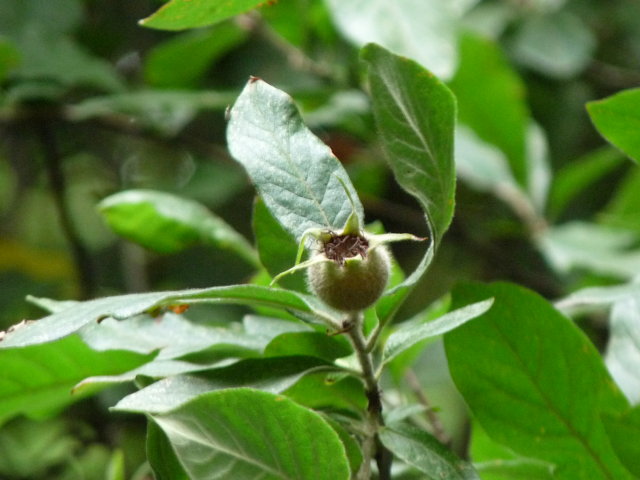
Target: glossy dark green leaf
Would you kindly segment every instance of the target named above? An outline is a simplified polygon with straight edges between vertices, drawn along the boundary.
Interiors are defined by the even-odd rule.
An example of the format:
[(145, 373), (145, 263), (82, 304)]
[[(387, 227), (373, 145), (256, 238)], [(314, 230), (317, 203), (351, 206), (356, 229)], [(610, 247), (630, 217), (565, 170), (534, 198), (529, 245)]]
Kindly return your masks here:
[(178, 375), (165, 378), (123, 398), (113, 409), (123, 411), (142, 413), (163, 413), (171, 410), (199, 395), (210, 391), (241, 387), (250, 387), (273, 393), (280, 393), (288, 389), (305, 376), (314, 372), (336, 370), (325, 361), (307, 356), (275, 357), (261, 359), (244, 359), (230, 365), (206, 370), (188, 375)]
[(319, 414), (305, 408), (282, 396), (249, 389), (231, 389), (204, 394), (171, 412), (152, 416), (169, 438), (181, 463), (193, 480), (209, 480), (235, 478), (250, 478), (312, 480), (348, 480), (351, 474), (344, 446), (338, 435)]
[(592, 121), (598, 130), (606, 139), (636, 162), (640, 162), (640, 139), (637, 133), (640, 129), (640, 87), (623, 91), (605, 99), (589, 102), (587, 108)]
[(103, 199), (97, 207), (111, 228), (119, 235), (152, 250), (162, 253), (174, 253), (197, 244), (202, 244), (231, 251), (254, 266), (258, 265), (257, 254), (247, 240), (219, 217), (197, 202), (164, 192), (148, 190), (126, 190)]
[(97, 352), (91, 349), (76, 336), (72, 336), (53, 343), (0, 350), (0, 362), (3, 367), (3, 374), (0, 380), (0, 424), (15, 415), (22, 414), (33, 416), (49, 413), (84, 398), (91, 391), (84, 391), (72, 395), (72, 388), (84, 378), (94, 375), (120, 373), (136, 367), (152, 359), (154, 355), (144, 355), (132, 352), (118, 351)]
[(445, 344), (452, 377), (474, 416), (491, 438), (521, 455), (536, 458), (555, 465), (555, 478), (628, 479), (634, 478), (623, 466), (613, 450), (601, 419), (601, 414), (625, 409), (625, 401), (610, 377), (598, 352), (579, 328), (538, 295), (523, 288), (508, 284), (468, 284), (454, 290), (454, 305), (465, 304), (491, 296), (495, 298), (494, 306), (480, 318), (446, 334)]
[(380, 440), (393, 454), (408, 464), (422, 472), (424, 478), (430, 480), (479, 480), (478, 476), (471, 465), (457, 457), (427, 432), (406, 424), (383, 428), (380, 434)]
[(259, 305), (294, 311), (312, 318), (324, 318), (337, 323), (337, 314), (313, 297), (296, 292), (254, 285), (235, 285), (201, 289), (133, 294), (101, 298), (79, 303), (27, 325), (22, 326), (7, 334), (0, 344), (0, 349), (5, 348), (30, 345), (52, 341), (73, 333), (88, 324), (109, 317), (124, 319), (146, 312), (159, 312), (173, 305), (182, 305), (198, 303), (220, 303), (246, 305)]
[(500, 148), (507, 157), (514, 176), (521, 187), (526, 190), (528, 185), (528, 168), (526, 158), (526, 138), (529, 119), (526, 105), (524, 85), (493, 41), (476, 36), (464, 35), (461, 40), (461, 64), (450, 84), (451, 88), (456, 96), (458, 103), (460, 121), (472, 129), (483, 140)]
[(143, 26), (166, 30), (180, 30), (211, 25), (222, 21), (260, 6), (264, 2), (260, 0), (228, 0), (223, 2), (216, 0), (200, 0), (196, 1), (184, 0), (171, 0), (150, 16), (138, 22)]
[(604, 422), (612, 444), (618, 456), (625, 465), (636, 477), (640, 477), (640, 442), (634, 441), (640, 437), (640, 406), (636, 406), (619, 415), (608, 415), (604, 417)]
[(435, 249), (450, 224), (454, 209), (455, 183), (455, 168), (453, 156), (454, 127), (456, 110), (455, 99), (449, 89), (429, 72), (413, 61), (393, 54), (379, 46), (371, 44), (362, 49), (362, 58), (368, 63), (368, 78), (376, 121), (388, 162), (400, 186), (417, 199), (427, 216), (432, 237), (430, 246), (416, 270), (401, 284), (391, 291), (401, 296), (422, 276), (431, 260)]
[(356, 210), (362, 225), (363, 211), (355, 191), (343, 167), (328, 147), (305, 126), (292, 100), (288, 95), (257, 78), (251, 78), (230, 111), (227, 138), (229, 149), (234, 158), (243, 165), (267, 207), (288, 232), (298, 241), (308, 228), (341, 229), (352, 211), (351, 204), (341, 182), (346, 186), (356, 206)]
[(382, 357), (383, 363), (387, 363), (397, 356), (417, 343), (428, 338), (440, 335), (452, 330), (477, 317), (487, 311), (493, 303), (493, 299), (489, 299), (484, 301), (475, 303), (450, 312), (434, 320), (420, 323), (411, 323), (405, 326), (401, 324), (398, 327), (389, 337), (384, 346)]

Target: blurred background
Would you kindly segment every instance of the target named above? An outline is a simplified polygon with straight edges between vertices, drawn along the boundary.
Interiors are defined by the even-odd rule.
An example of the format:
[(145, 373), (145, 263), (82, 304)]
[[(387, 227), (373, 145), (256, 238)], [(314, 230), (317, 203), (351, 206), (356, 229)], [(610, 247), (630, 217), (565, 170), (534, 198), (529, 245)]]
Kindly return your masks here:
[[(128, 292), (211, 286), (249, 281), (255, 270), (245, 260), (208, 246), (194, 245), (171, 254), (157, 253), (114, 235), (96, 205), (113, 193), (133, 188), (156, 189), (200, 202), (252, 241), (251, 217), (255, 193), (240, 166), (230, 158), (225, 145), (225, 111), (252, 74), (293, 95), (309, 127), (329, 145), (348, 170), (364, 204), (368, 222), (381, 221), (387, 231), (427, 234), (420, 208), (395, 183), (381, 152), (364, 87), (358, 47), (368, 41), (377, 41), (399, 53), (414, 57), (450, 85), (459, 100), (460, 124), (456, 144), (459, 175), (456, 215), (430, 270), (405, 307), (404, 318), (445, 295), (455, 283), (465, 280), (511, 280), (555, 300), (583, 286), (622, 283), (640, 271), (640, 174), (636, 165), (604, 141), (590, 122), (585, 103), (640, 85), (640, 1), (624, 0), (455, 0), (448, 7), (437, 1), (402, 0), (392, 16), (381, 7), (384, 2), (340, 2), (336, 0), (282, 0), (216, 25), (183, 31), (160, 31), (137, 24), (160, 7), (162, 2), (147, 0), (2, 0), (0, 12), (0, 331), (24, 319), (38, 318), (43, 313), (24, 299), (28, 295), (61, 299), (82, 299)], [(59, 418), (46, 424), (9, 423), (0, 434), (0, 478), (39, 478), (54, 467), (56, 478), (90, 478), (81, 463), (105, 466), (124, 450), (132, 467), (142, 462), (144, 425), (104, 419), (109, 399), (102, 396), (78, 405), (69, 417), (85, 418), (85, 423)], [(401, 265), (409, 272), (422, 255), (419, 247), (401, 244), (393, 250)], [(593, 315), (582, 324), (600, 346), (608, 334), (601, 318)], [(55, 437), (57, 449), (47, 448)]]

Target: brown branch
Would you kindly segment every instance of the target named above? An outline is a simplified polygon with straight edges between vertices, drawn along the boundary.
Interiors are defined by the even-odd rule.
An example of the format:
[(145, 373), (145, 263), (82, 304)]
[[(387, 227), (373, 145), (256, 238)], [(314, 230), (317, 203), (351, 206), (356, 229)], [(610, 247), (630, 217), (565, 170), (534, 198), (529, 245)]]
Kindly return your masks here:
[(431, 426), (433, 435), (438, 441), (444, 445), (449, 445), (451, 441), (433, 407), (422, 387), (416, 374), (412, 369), (408, 369), (405, 375), (405, 377), (410, 388), (418, 400), (425, 408), (425, 413), (427, 420)]

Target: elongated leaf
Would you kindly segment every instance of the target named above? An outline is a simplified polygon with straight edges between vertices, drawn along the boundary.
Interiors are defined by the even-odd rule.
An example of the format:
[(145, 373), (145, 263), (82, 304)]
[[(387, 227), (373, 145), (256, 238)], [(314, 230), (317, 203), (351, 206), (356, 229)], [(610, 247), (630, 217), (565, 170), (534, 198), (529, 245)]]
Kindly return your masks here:
[(383, 444), (395, 455), (424, 474), (423, 478), (431, 480), (480, 480), (471, 465), (458, 458), (450, 451), (429, 434), (409, 425), (400, 425), (384, 428), (380, 434), (380, 438)]
[(91, 349), (76, 336), (72, 336), (57, 342), (43, 345), (36, 345), (24, 348), (0, 350), (0, 363), (4, 371), (0, 379), (0, 424), (9, 418), (18, 414), (34, 415), (54, 411), (85, 397), (85, 394), (72, 395), (72, 388), (79, 381), (92, 375), (105, 374), (115, 374), (129, 370), (152, 359), (154, 355), (143, 355), (131, 352), (117, 351), (97, 352)]
[(370, 43), (377, 43), (397, 54), (413, 59), (432, 71), (437, 75), (446, 79), (451, 77), (457, 66), (457, 26), (458, 6), (455, 1), (443, 2), (436, 0), (355, 0), (348, 1), (328, 0), (327, 4), (337, 26), (344, 36), (360, 47)]
[(416, 270), (402, 283), (387, 294), (406, 295), (410, 287), (423, 275), (433, 256), (435, 250), (451, 221), (454, 209), (455, 183), (455, 167), (453, 159), (454, 126), (455, 118), (455, 99), (449, 89), (429, 72), (413, 61), (394, 55), (377, 45), (371, 44), (362, 49), (362, 58), (369, 64), (368, 76), (374, 113), (388, 161), (394, 173), (396, 180), (405, 190), (416, 198), (427, 215), (432, 238), (430, 246)]
[(99, 351), (119, 349), (145, 353), (159, 350), (157, 359), (181, 358), (185, 356), (212, 346), (234, 346), (261, 353), (272, 337), (268, 335), (249, 334), (237, 328), (233, 329), (209, 326), (189, 321), (185, 316), (168, 312), (156, 318), (146, 315), (142, 315), (122, 320), (108, 318), (100, 322), (90, 323), (79, 332), (83, 340), (92, 348)]
[(638, 237), (631, 231), (593, 223), (574, 221), (549, 228), (537, 239), (542, 252), (551, 265), (559, 272), (567, 272), (577, 269), (585, 269), (595, 272), (624, 279), (633, 277), (640, 272), (640, 252), (635, 247)]
[[(635, 405), (640, 404), (640, 292), (636, 295), (616, 302), (613, 306), (610, 319), (610, 334), (606, 350), (605, 362), (614, 379), (625, 394), (630, 403)], [(640, 291), (640, 283), (634, 283)]]
[(258, 265), (257, 255), (247, 240), (224, 221), (197, 202), (163, 192), (148, 190), (128, 190), (109, 196), (101, 201), (98, 208), (112, 229), (118, 234), (147, 248), (163, 253), (174, 253), (196, 244), (205, 244), (218, 248), (230, 250), (254, 266)]
[(563, 311), (568, 311), (580, 307), (595, 307), (599, 308), (608, 307), (613, 304), (618, 302), (622, 302), (640, 297), (640, 282), (632, 282), (627, 284), (599, 287), (590, 287), (579, 290), (556, 302), (556, 307)]
[(640, 87), (623, 91), (605, 99), (591, 102), (586, 105), (592, 121), (598, 130), (606, 139), (636, 162), (640, 162), (640, 138), (637, 133), (640, 129)]
[(422, 340), (443, 334), (454, 329), (475, 318), (487, 311), (493, 303), (493, 299), (489, 299), (484, 301), (475, 303), (458, 309), (448, 313), (437, 319), (427, 322), (419, 324), (411, 324), (405, 327), (400, 326), (400, 328), (390, 335), (384, 347), (382, 363), (387, 363), (398, 355)]
[(174, 135), (193, 119), (198, 112), (205, 110), (222, 110), (233, 100), (233, 96), (228, 93), (213, 91), (174, 91), (146, 90), (99, 97), (92, 97), (77, 104), (68, 107), (67, 113), (71, 121), (82, 121), (99, 117), (112, 117), (115, 113), (133, 118), (141, 125), (158, 130), (167, 135)]
[(8, 333), (0, 343), (0, 349), (4, 348), (31, 345), (56, 340), (77, 331), (88, 324), (109, 317), (120, 319), (128, 318), (146, 312), (151, 312), (175, 305), (199, 303), (221, 303), (247, 305), (261, 305), (290, 310), (313, 318), (317, 316), (337, 322), (338, 315), (321, 304), (319, 300), (300, 293), (254, 285), (235, 285), (200, 289), (132, 294), (102, 298), (78, 303), (70, 308), (59, 311), (35, 322), (20, 327)]
[(288, 95), (257, 78), (251, 78), (229, 113), (230, 118), (227, 131), (228, 146), (233, 157), (244, 166), (269, 210), (297, 242), (308, 228), (335, 229), (342, 228), (351, 212), (351, 205), (340, 181), (345, 184), (356, 205), (356, 209), (362, 226), (363, 211), (355, 191), (344, 169), (328, 147), (309, 131), (303, 123), (298, 111)]
[(148, 27), (167, 30), (180, 30), (201, 27), (214, 24), (250, 10), (264, 3), (262, 0), (227, 0), (223, 2), (218, 0), (171, 0), (150, 16), (140, 21), (141, 25)]
[(495, 306), (479, 318), (445, 335), (445, 345), (452, 377), (476, 418), (490, 437), (523, 456), (533, 457), (556, 465), (555, 476), (560, 479), (629, 479), (633, 478), (620, 462), (612, 448), (601, 419), (601, 413), (625, 409), (625, 401), (611, 380), (597, 351), (584, 334), (571, 322), (535, 293), (509, 284), (480, 285), (464, 285), (454, 292), (454, 305), (467, 303), (491, 296), (495, 297)]
[(429, 72), (413, 61), (394, 55), (377, 45), (371, 44), (363, 49), (362, 56), (369, 64), (368, 76), (374, 112), (386, 154), (397, 181), (406, 191), (416, 197), (430, 220), (434, 243), (438, 245), (453, 216), (455, 188), (455, 168), (453, 158), (453, 147), (455, 112), (455, 100), (450, 90)]
[(202, 480), (256, 478), (310, 480), (346, 480), (350, 478), (350, 471), (345, 449), (338, 435), (319, 414), (300, 406), (284, 397), (249, 389), (232, 389), (205, 394), (169, 413), (151, 416), (168, 436), (180, 461), (193, 480)]
[(152, 384), (120, 400), (113, 410), (143, 413), (165, 413), (208, 391), (240, 387), (250, 387), (273, 393), (281, 393), (293, 385), (304, 376), (310, 373), (323, 370), (330, 371), (336, 368), (330, 366), (327, 362), (307, 356), (275, 357), (263, 359), (249, 359), (241, 360), (231, 365), (188, 375), (181, 375), (169, 377)]

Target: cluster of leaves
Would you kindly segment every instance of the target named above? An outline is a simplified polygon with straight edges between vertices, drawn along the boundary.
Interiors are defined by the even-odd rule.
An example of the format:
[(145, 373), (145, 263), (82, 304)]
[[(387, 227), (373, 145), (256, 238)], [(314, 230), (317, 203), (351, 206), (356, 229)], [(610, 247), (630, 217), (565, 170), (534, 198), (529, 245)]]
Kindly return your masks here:
[[(7, 477), (86, 478), (123, 478), (136, 468), (130, 478), (246, 478), (349, 479), (369, 460), (360, 443), (366, 432), (367, 396), (352, 345), (341, 335), (327, 335), (327, 326), (341, 326), (344, 317), (309, 294), (299, 272), (270, 287), (271, 278), (294, 264), (298, 242), (308, 228), (341, 229), (353, 207), (362, 222), (370, 206), (391, 227), (428, 233), (431, 240), (418, 260), (411, 251), (398, 258), (412, 269), (408, 276), (394, 263), (390, 289), (365, 315), (364, 330), (384, 392), (384, 426), (376, 433), (393, 457), (393, 478), (508, 479), (631, 479), (640, 476), (639, 283), (639, 170), (619, 152), (639, 162), (640, 91), (632, 88), (586, 106), (595, 127), (613, 145), (578, 156), (580, 138), (571, 127), (553, 123), (567, 114), (557, 104), (534, 118), (536, 102), (589, 72), (613, 74), (595, 59), (598, 39), (589, 23), (598, 11), (560, 2), (401, 1), (348, 2), (299, 0), (258, 8), (262, 1), (172, 1), (140, 23), (166, 31), (208, 27), (170, 36), (147, 53), (143, 65), (135, 55), (122, 55), (118, 71), (98, 55), (100, 44), (94, 37), (92, 53), (72, 39), (94, 36), (77, 0), (14, 2), (0, 6), (0, 78), (3, 82), (2, 119), (8, 140), (23, 147), (4, 153), (16, 168), (0, 170), (8, 219), (32, 217), (21, 228), (36, 238), (31, 252), (25, 245), (3, 240), (0, 258), (11, 267), (55, 283), (79, 273), (77, 295), (102, 297), (80, 302), (30, 298), (51, 315), (10, 328), (1, 340), (0, 421), (0, 474)], [(51, 418), (85, 398), (102, 399), (118, 415), (146, 416), (146, 460), (94, 443), (81, 450), (70, 423), (58, 417), (45, 426), (20, 420)], [(53, 230), (41, 183), (48, 183), (72, 255), (62, 261), (42, 250), (37, 229)], [(227, 116), (226, 142), (232, 157), (245, 169), (260, 197), (241, 192), (243, 175), (221, 150), (197, 139), (198, 128), (222, 125)], [(511, 283), (455, 283), (459, 277), (479, 277), (486, 266), (494, 267), (490, 277), (509, 276), (562, 299), (553, 304), (528, 288)], [(125, 287), (112, 280), (117, 245), (99, 218), (117, 235), (164, 256), (158, 258), (124, 243)], [(257, 78), (251, 78), (238, 96), (238, 77), (256, 73), (297, 93), (303, 116), (288, 95)], [(119, 179), (102, 162), (113, 134), (120, 144)], [(465, 441), (466, 416), (456, 392), (437, 377), (450, 374), (472, 415), (471, 436)], [(17, 164), (40, 150), (44, 166), (42, 176)], [(614, 195), (585, 206), (584, 198), (616, 180)], [(162, 290), (111, 296), (96, 287), (103, 280), (113, 288)], [(228, 75), (203, 87), (210, 66), (222, 62)], [(486, 246), (487, 241), (505, 244), (518, 234), (524, 240), (513, 253)], [(455, 197), (463, 222), (453, 223), (451, 247), (441, 240), (452, 223)], [(85, 211), (95, 190), (116, 192), (100, 196), (99, 215)], [(609, 320), (604, 357), (599, 352), (598, 322)], [(147, 270), (154, 265), (174, 274), (170, 281), (154, 280)], [(267, 56), (266, 64), (245, 69), (249, 54)], [(406, 194), (384, 189), (388, 171)], [(306, 125), (321, 131), (346, 168)], [(250, 208), (254, 243), (242, 233)], [(552, 174), (549, 160), (572, 159)], [(90, 267), (101, 256), (105, 258), (101, 277)], [(187, 290), (165, 290), (186, 285), (221, 285)], [(462, 263), (451, 255), (457, 247), (467, 251)], [(350, 45), (361, 48), (359, 61), (349, 57)], [(41, 453), (45, 439), (60, 447)], [(21, 446), (37, 436), (44, 438), (29, 449)], [(542, 281), (523, 274), (534, 266)], [(219, 217), (210, 207), (233, 211)], [(525, 83), (514, 65), (532, 77)], [(455, 176), (463, 181), (456, 199)], [(169, 269), (166, 258), (180, 259)], [(87, 11), (101, 12), (88, 1)]]

